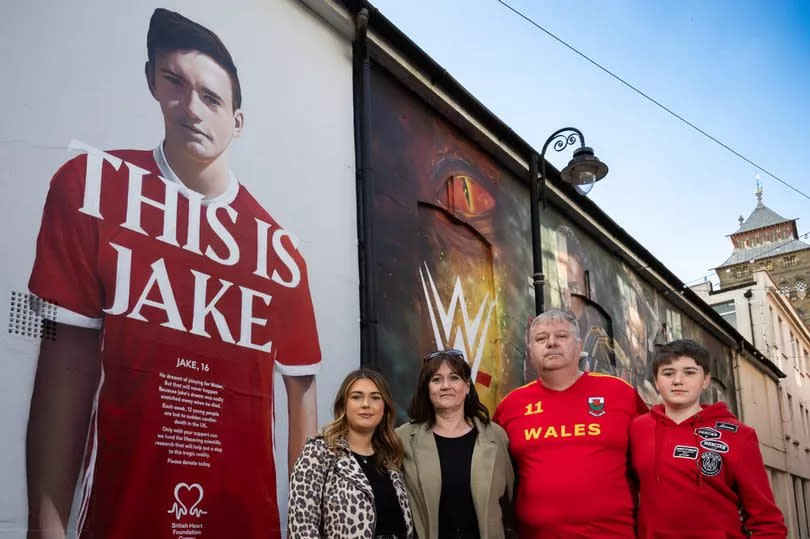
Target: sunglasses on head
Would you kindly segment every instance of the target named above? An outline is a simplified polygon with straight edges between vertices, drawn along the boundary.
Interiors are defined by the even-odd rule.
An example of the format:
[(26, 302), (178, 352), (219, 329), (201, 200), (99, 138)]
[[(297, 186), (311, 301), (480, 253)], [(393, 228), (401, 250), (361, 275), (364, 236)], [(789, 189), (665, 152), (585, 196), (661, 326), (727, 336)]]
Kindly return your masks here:
[(437, 357), (444, 355), (454, 357), (459, 357), (464, 359), (464, 353), (457, 349), (450, 348), (450, 349), (441, 350), (433, 352), (427, 355), (423, 359), (423, 364)]

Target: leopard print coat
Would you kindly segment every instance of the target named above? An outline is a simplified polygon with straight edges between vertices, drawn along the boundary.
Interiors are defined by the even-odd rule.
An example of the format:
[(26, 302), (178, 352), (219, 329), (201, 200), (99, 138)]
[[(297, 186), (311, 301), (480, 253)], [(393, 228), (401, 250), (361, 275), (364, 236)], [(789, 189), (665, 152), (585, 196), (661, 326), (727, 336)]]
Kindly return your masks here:
[[(347, 442), (343, 439), (336, 449), (329, 448), (321, 435), (308, 440), (294, 466), (290, 482), (288, 516), (289, 538), (294, 539), (308, 539), (312, 538), (337, 539), (374, 538), (376, 520), (374, 499), (370, 483), (351, 453)], [(405, 484), (401, 474), (397, 471), (389, 470), (406, 525), (408, 539), (414, 538), (411, 513)]]

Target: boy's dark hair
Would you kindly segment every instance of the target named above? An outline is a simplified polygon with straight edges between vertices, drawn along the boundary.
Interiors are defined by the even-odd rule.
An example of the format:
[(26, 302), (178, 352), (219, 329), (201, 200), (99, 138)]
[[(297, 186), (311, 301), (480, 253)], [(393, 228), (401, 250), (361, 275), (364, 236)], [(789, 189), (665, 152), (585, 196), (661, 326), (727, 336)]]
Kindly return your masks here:
[(166, 52), (190, 50), (198, 51), (210, 57), (230, 75), (233, 93), (233, 106), (234, 110), (241, 108), (242, 96), (236, 67), (227, 49), (215, 33), (201, 25), (177, 13), (161, 8), (157, 8), (151, 17), (147, 36), (148, 69), (153, 81), (156, 57), (159, 53)]
[(678, 339), (665, 344), (658, 349), (651, 364), (651, 369), (654, 379), (657, 375), (659, 370), (662, 366), (670, 364), (679, 357), (686, 357), (691, 358), (703, 369), (705, 374), (710, 374), (711, 370), (711, 357), (707, 348), (695, 341), (690, 339)]

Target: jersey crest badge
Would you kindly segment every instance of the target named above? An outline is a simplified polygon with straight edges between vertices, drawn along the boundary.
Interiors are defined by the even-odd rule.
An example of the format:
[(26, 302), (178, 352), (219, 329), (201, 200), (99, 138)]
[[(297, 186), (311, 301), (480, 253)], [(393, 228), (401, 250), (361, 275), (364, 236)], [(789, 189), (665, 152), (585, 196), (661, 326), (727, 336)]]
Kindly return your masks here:
[(605, 409), (605, 401), (604, 397), (588, 397), (588, 404), (589, 408), (588, 413), (593, 416), (598, 417), (602, 416), (606, 413)]
[(732, 423), (719, 421), (715, 423), (715, 428), (731, 432), (738, 432), (738, 426)]
[(701, 454), (700, 457), (700, 469), (703, 474), (710, 477), (718, 475), (721, 471), (723, 459), (721, 455), (717, 453), (709, 451)]
[(676, 445), (673, 453), (673, 457), (678, 458), (692, 459), (692, 460), (696, 459), (699, 451), (697, 447), (690, 446)]
[(729, 446), (724, 442), (720, 440), (704, 440), (700, 442), (701, 447), (713, 451), (723, 453), (727, 453), (729, 450)]
[(718, 430), (710, 427), (701, 427), (696, 429), (695, 429), (694, 433), (704, 439), (713, 439), (720, 438), (721, 434)]

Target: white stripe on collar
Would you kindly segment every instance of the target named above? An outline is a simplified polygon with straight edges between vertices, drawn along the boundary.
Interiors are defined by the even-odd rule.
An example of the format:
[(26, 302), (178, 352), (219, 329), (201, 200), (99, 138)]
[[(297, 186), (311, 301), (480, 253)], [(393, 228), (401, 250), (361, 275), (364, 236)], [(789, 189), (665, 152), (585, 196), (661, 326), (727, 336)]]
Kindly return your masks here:
[[(162, 177), (168, 181), (175, 183), (179, 186), (179, 192), (188, 198), (189, 193), (196, 193), (185, 185), (174, 172), (170, 166), (164, 152), (162, 141), (153, 151), (153, 156), (159, 168)], [(229, 171), (229, 183), (225, 190), (220, 194), (214, 197), (207, 197), (202, 199), (202, 204), (207, 206), (212, 204), (221, 205), (230, 205), (235, 199), (239, 189), (239, 184), (233, 173)]]

